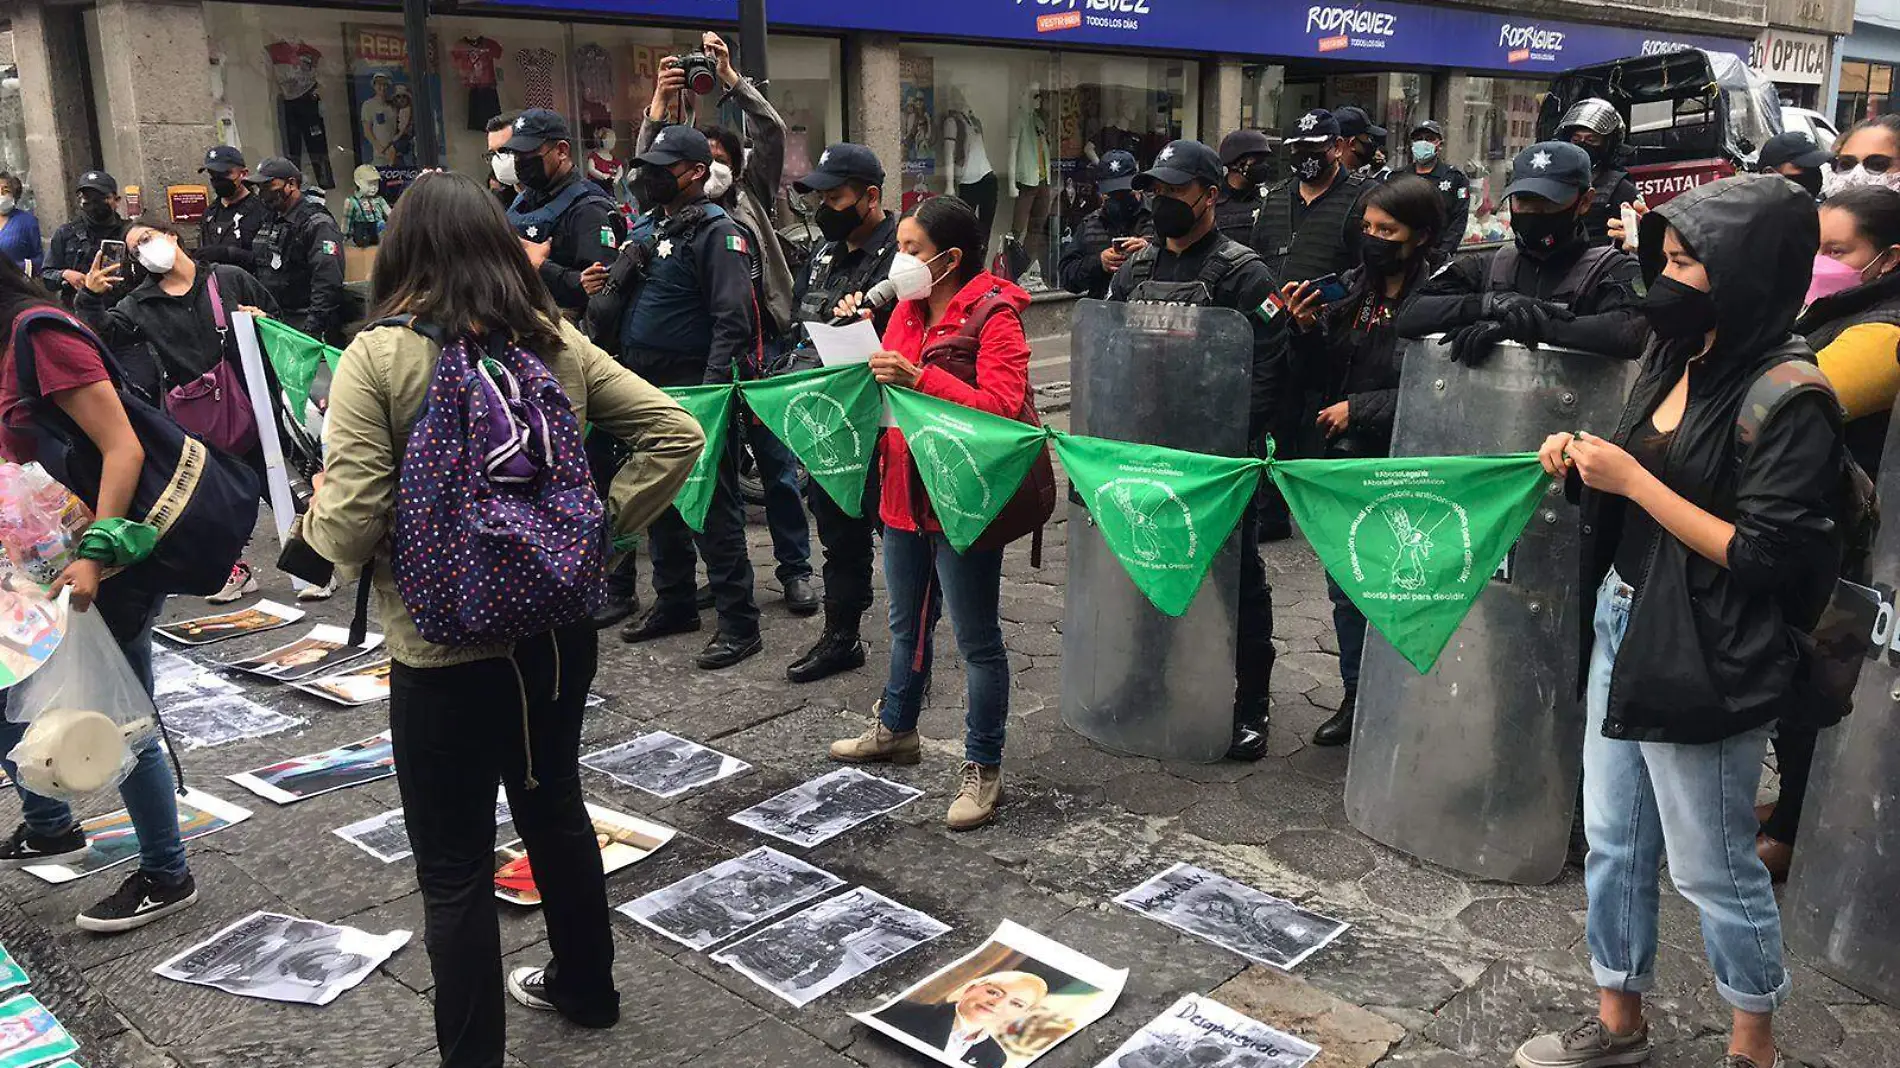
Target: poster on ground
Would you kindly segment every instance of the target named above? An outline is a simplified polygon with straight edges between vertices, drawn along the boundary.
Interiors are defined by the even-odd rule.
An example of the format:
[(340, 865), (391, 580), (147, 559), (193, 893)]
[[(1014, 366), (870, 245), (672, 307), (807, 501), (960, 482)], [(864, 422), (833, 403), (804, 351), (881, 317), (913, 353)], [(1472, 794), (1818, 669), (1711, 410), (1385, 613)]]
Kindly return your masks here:
[(843, 885), (843, 879), (769, 847), (761, 847), (619, 906), (618, 911), (640, 924), (694, 950), (702, 950)]
[(259, 910), (153, 968), (155, 974), (179, 981), (208, 986), (236, 995), (299, 1004), (325, 1006), (356, 985), (409, 941), (412, 932), (399, 929), (385, 935), (375, 935), (353, 928)]
[(1098, 1064), (1095, 1068), (1301, 1068), (1317, 1056), (1321, 1048), (1265, 1025), (1208, 998), (1187, 993)]
[[(412, 856), (403, 810), (396, 808), (342, 827), (333, 829), (332, 833), (355, 845), (385, 864), (397, 862)], [(511, 809), (504, 793), (498, 790), (495, 808), (495, 822), (498, 830), (512, 820)]]
[(162, 625), (154, 628), (155, 634), (177, 644), (188, 646), (204, 645), (242, 635), (262, 633), (291, 625), (304, 617), (305, 611), (268, 600), (264, 600), (249, 608)]
[(226, 667), (276, 681), (296, 681), (331, 672), (345, 663), (368, 654), (381, 646), (383, 639), (380, 634), (368, 634), (359, 645), (350, 645), (348, 628), (319, 624), (302, 638), (253, 657), (228, 663)]
[(671, 798), (748, 770), (750, 764), (667, 732), (660, 731), (643, 735), (628, 742), (584, 756), (580, 765), (606, 774), (617, 781), (662, 798)]
[(28, 984), (29, 978), (24, 970), (4, 946), (0, 944), (0, 994)]
[(283, 805), (394, 776), (393, 751), (390, 731), (385, 732), (319, 753), (296, 757), (227, 777), (232, 781), (276, 804)]
[(348, 706), (359, 706), (386, 699), (389, 695), (392, 660), (385, 657), (332, 674), (323, 676), (304, 682), (293, 683), (292, 687), (336, 703)]
[(0, 1004), (0, 1068), (34, 1068), (71, 1055), (79, 1049), (78, 1044), (47, 1008), (31, 994), (21, 993)]
[(161, 702), (160, 710), (167, 732), (174, 743), (185, 749), (207, 748), (274, 734), (301, 724), (302, 720), (272, 710), (239, 695), (231, 694)]
[(855, 768), (842, 768), (800, 785), (730, 817), (736, 823), (806, 848), (818, 845), (854, 827), (892, 811), (924, 795), (922, 790), (874, 776)]
[[(23, 870), (49, 883), (59, 884), (82, 878), (133, 859), (139, 855), (137, 838), (126, 810), (122, 809), (85, 820), (80, 826), (88, 841), (87, 851), (79, 857), (62, 863), (48, 863), (24, 866)], [(229, 827), (250, 818), (250, 811), (193, 788), (176, 798), (181, 839), (188, 841)]]
[(1210, 941), (1251, 960), (1288, 971), (1343, 933), (1349, 925), (1193, 865), (1179, 863), (1115, 898), (1116, 903), (1192, 935)]
[(168, 707), (168, 699), (191, 701), (201, 698), (242, 693), (242, 687), (184, 654), (168, 651), (156, 651), (153, 658), (153, 697), (162, 711)]
[[(677, 833), (671, 828), (587, 802), (586, 807), (591, 820), (604, 874), (610, 875), (646, 858), (670, 841)], [(542, 895), (535, 883), (529, 855), (523, 842), (518, 839), (496, 849), (494, 854), (495, 868), (494, 880), (496, 897), (512, 904), (529, 907), (541, 905)]]
[(817, 904), (714, 953), (713, 960), (728, 965), (793, 1006), (801, 1007), (841, 986), (848, 981), (948, 932), (950, 926), (861, 886), (845, 894)]
[(1128, 971), (1109, 967), (1073, 949), (1005, 920), (986, 943), (877, 1008), (851, 1016), (895, 1041), (952, 1068), (1023, 1068), (1111, 1010), (1126, 983)]
[(64, 599), (49, 600), (32, 581), (10, 569), (4, 552), (0, 552), (0, 690), (17, 685), (36, 671), (60, 644), (67, 628), (68, 610)]

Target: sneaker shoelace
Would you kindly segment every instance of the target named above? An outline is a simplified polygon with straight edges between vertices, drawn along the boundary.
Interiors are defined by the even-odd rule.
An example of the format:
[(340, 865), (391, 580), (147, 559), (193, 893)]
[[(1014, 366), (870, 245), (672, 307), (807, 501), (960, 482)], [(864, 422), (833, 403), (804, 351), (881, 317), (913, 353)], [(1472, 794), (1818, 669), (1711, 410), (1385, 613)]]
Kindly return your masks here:
[(1606, 1028), (1601, 1019), (1592, 1016), (1563, 1033), (1562, 1040), (1564, 1047), (1569, 1050), (1598, 1048), (1603, 1045)]

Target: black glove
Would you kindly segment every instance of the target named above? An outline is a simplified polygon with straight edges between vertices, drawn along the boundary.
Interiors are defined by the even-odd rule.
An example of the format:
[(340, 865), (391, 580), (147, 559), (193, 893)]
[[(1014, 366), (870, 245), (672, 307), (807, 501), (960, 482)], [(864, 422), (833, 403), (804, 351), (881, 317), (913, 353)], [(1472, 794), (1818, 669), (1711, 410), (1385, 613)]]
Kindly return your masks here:
[(1489, 355), (1496, 343), (1505, 337), (1505, 328), (1501, 323), (1486, 320), (1477, 322), (1447, 333), (1445, 337), (1449, 358), (1454, 362), (1470, 367), (1479, 366)]
[(1480, 306), (1478, 318), (1496, 321), (1500, 321), (1508, 311), (1525, 305), (1541, 303), (1534, 298), (1514, 291), (1492, 291), (1484, 293)]
[(1550, 317), (1545, 305), (1535, 300), (1512, 304), (1499, 315), (1496, 321), (1505, 337), (1519, 342), (1534, 349), (1543, 339)]

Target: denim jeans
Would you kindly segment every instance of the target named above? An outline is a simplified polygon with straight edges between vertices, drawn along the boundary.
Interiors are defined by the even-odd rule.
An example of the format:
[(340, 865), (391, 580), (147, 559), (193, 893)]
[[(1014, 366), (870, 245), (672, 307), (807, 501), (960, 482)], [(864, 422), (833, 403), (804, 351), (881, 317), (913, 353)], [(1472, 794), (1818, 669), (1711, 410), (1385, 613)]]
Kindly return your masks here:
[(1783, 965), (1781, 928), (1769, 874), (1754, 850), (1757, 825), (1753, 808), (1771, 725), (1708, 744), (1647, 743), (1603, 737), (1612, 671), (1627, 625), (1634, 594), (1612, 568), (1598, 593), (1586, 695), (1588, 722), (1584, 755), (1584, 817), (1589, 849), (1585, 870), (1588, 905), (1587, 936), (1596, 983), (1603, 989), (1639, 993), (1652, 987), (1658, 935), (1659, 865), (1666, 851), (1671, 876), (1679, 892), (1699, 909), (1705, 947), (1721, 996), (1733, 1007), (1751, 1013), (1769, 1013), (1787, 998), (1792, 982)]
[(1339, 671), (1343, 686), (1349, 692), (1356, 692), (1368, 625), (1365, 617), (1328, 573), (1326, 580), (1328, 596), (1332, 606), (1332, 616), (1339, 650)]
[[(179, 827), (172, 769), (156, 736), (138, 750), (134, 767), (118, 788), (140, 845), (140, 868), (172, 884), (187, 875), (186, 853)], [(164, 603), (164, 598), (129, 589), (115, 590), (110, 581), (103, 586), (94, 607), (118, 642), (135, 674), (149, 693), (152, 687), (152, 627)], [(16, 766), (4, 756), (18, 744), (28, 725), (0, 719), (0, 763), (14, 783), (21, 798), (24, 822), (36, 834), (59, 834), (72, 827), (77, 820), (66, 802), (37, 795), (20, 786)], [(5, 692), (0, 691), (0, 709), (4, 709)]]
[(889, 678), (883, 697), (881, 720), (890, 731), (910, 731), (916, 728), (929, 675), (935, 626), (947, 605), (967, 680), (966, 760), (986, 766), (1001, 765), (1009, 700), (1010, 671), (999, 616), (1002, 550), (972, 550), (958, 555), (942, 534), (887, 529), (884, 537), (885, 574), (890, 605), (891, 653)]
[(746, 420), (744, 428), (764, 490), (766, 519), (777, 563), (776, 576), (782, 586), (795, 579), (812, 577), (811, 563), (810, 530), (797, 481), (799, 461), (765, 425), (751, 422), (750, 416), (743, 413), (739, 417)]

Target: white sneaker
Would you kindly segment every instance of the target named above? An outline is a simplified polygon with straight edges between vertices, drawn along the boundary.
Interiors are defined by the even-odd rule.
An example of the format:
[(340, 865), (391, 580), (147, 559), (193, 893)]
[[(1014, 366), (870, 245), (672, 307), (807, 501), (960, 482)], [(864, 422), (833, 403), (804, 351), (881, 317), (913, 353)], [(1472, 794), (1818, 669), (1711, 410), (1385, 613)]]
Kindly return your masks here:
[(213, 604), (226, 604), (234, 602), (249, 594), (258, 592), (260, 587), (250, 566), (245, 562), (240, 560), (234, 566), (226, 584), (218, 593), (205, 597), (206, 602)]
[(321, 586), (308, 586), (298, 591), (296, 596), (299, 601), (308, 602), (323, 601), (333, 596), (336, 591), (336, 582), (334, 575), (327, 583)]
[(527, 1008), (539, 1010), (552, 1010), (556, 1007), (546, 997), (546, 986), (545, 969), (540, 967), (518, 967), (511, 971), (507, 977), (506, 985), (509, 993), (516, 1001)]

